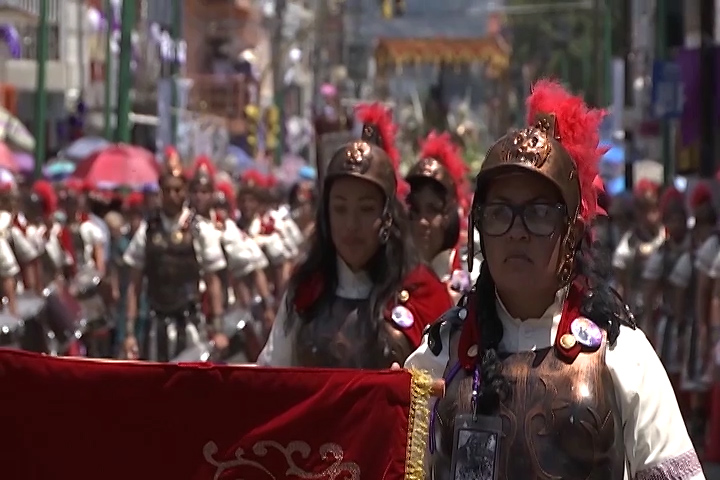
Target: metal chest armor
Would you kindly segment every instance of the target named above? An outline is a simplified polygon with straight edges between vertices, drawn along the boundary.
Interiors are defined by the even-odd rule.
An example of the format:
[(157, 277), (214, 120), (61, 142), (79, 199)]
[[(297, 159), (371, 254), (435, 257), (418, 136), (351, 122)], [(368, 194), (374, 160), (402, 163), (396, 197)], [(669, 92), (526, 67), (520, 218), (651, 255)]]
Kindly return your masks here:
[(148, 281), (147, 286), (148, 299), (152, 310), (164, 313), (170, 313), (184, 310), (190, 304), (199, 300), (199, 290), (200, 270), (195, 253), (192, 228), (165, 229), (159, 213), (147, 219), (145, 275)]
[[(624, 475), (625, 458), (621, 416), (616, 402), (613, 382), (605, 361), (606, 339), (596, 352), (581, 353), (571, 365), (557, 358), (551, 347), (536, 351), (522, 352), (503, 356), (503, 374), (511, 382), (511, 395), (501, 406), (499, 414), (502, 420), (503, 432), (500, 448), (499, 480), (560, 480), (622, 480)], [(440, 438), (433, 462), (433, 479), (449, 480), (455, 414), (470, 411), (469, 400), (472, 377), (461, 373), (448, 386), (446, 396), (438, 402)], [(448, 365), (454, 365), (458, 358), (453, 351)], [(458, 402), (458, 391), (462, 393)]]
[(299, 323), (295, 339), (294, 360), (296, 366), (326, 368), (353, 368), (376, 369), (388, 368), (395, 362), (402, 364), (412, 351), (410, 344), (403, 333), (395, 328), (387, 321), (381, 320), (378, 332), (369, 318), (370, 314), (368, 300), (347, 299), (336, 297), (317, 309), (318, 313), (312, 321), (307, 322), (297, 319)]

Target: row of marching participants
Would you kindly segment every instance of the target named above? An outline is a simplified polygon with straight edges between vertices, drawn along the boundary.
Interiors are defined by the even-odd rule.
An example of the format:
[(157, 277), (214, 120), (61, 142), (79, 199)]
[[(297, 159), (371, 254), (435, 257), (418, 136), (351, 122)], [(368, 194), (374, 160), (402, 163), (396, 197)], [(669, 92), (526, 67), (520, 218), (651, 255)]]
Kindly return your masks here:
[[(168, 152), (168, 165), (158, 187), (125, 196), (121, 207), (98, 217), (93, 199), (104, 194), (73, 178), (54, 185), (44, 181), (18, 186), (12, 177), (5, 178), (0, 191), (0, 274), (5, 308), (0, 317), (0, 345), (57, 355), (138, 358), (167, 361), (183, 355), (189, 359), (223, 358), (238, 354), (237, 362), (257, 355), (275, 314), (273, 298), (281, 293), (305, 236), (273, 190), (272, 178), (253, 171), (247, 173), (238, 189), (228, 182), (218, 182), (211, 162), (200, 158), (190, 169), (182, 170), (175, 152)], [(312, 202), (312, 185), (301, 183), (295, 189), (298, 223), (308, 218), (304, 212)], [(247, 327), (249, 342), (229, 342)], [(237, 213), (236, 200), (240, 198), (242, 217)]]
[(613, 220), (615, 231), (625, 231), (619, 238), (612, 259), (619, 292), (628, 302), (639, 324), (653, 344), (670, 377), (691, 433), (699, 441), (703, 440), (708, 422), (710, 399), (708, 394), (713, 383), (718, 348), (720, 343), (720, 239), (717, 228), (718, 217), (710, 187), (705, 183), (699, 183), (686, 194), (673, 187), (661, 189), (659, 185), (643, 179), (636, 186), (631, 201), (615, 210)]

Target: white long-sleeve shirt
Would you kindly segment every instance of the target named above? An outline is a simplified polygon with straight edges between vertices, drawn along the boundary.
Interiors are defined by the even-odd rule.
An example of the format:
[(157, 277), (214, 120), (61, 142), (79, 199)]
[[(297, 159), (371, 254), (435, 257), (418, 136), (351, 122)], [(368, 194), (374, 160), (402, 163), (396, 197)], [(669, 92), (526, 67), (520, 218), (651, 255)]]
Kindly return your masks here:
[[(605, 359), (614, 383), (616, 399), (621, 412), (626, 461), (625, 478), (635, 480), (704, 480), (702, 469), (689, 436), (671, 385), (664, 368), (652, 346), (641, 330), (623, 327), (615, 344), (607, 347)], [(522, 321), (511, 316), (507, 311), (500, 300), (496, 298), (497, 312), (503, 326), (503, 337), (499, 346), (500, 351), (510, 353), (538, 350), (553, 346), (561, 315), (563, 296), (561, 292), (541, 318)], [(405, 367), (426, 370), (436, 379), (442, 379), (449, 360), (450, 325), (441, 330), (443, 349), (437, 357), (428, 347), (428, 335), (424, 337), (421, 345), (406, 361)]]

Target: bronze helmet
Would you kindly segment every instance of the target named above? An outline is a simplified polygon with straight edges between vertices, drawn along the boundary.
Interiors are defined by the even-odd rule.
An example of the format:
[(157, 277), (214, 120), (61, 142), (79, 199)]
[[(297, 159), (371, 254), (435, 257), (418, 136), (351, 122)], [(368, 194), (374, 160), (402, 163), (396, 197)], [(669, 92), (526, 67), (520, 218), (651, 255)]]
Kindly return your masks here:
[(323, 184), (325, 191), (332, 181), (338, 177), (349, 176), (364, 179), (380, 187), (388, 200), (395, 196), (397, 188), (396, 169), (392, 156), (394, 152), (394, 133), (389, 114), (383, 105), (377, 104), (358, 107), (358, 115), (363, 123), (361, 138), (356, 141), (349, 142), (338, 150), (331, 158), (326, 170)]
[(459, 199), (460, 184), (464, 182), (463, 177), (467, 170), (457, 148), (453, 143), (448, 133), (439, 134), (433, 130), (423, 142), (420, 154), (420, 160), (411, 167), (405, 178), (411, 185), (418, 180), (427, 179), (433, 180), (439, 184), (446, 193), (446, 205), (454, 209)]
[(497, 176), (517, 170), (534, 172), (548, 179), (558, 188), (567, 207), (568, 213), (572, 218), (576, 217), (581, 204), (579, 179), (576, 165), (571, 156), (561, 143), (559, 134), (556, 129), (556, 120), (554, 114), (539, 114), (532, 126), (518, 131), (511, 131), (491, 146), (476, 178), (476, 201), (482, 200), (490, 181)]

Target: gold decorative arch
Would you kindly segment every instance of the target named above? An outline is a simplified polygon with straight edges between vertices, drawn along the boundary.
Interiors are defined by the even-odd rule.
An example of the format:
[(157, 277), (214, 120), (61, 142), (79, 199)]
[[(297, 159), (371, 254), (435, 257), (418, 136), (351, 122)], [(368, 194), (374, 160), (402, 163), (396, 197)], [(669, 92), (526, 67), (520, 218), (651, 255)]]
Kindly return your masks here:
[(511, 49), (505, 41), (497, 37), (488, 37), (484, 38), (429, 38), (407, 39), (383, 38), (379, 40), (375, 52), (375, 57), (379, 68), (396, 67), (403, 67), (415, 64), (443, 64), (457, 65), (478, 62), (486, 65), (489, 73), (499, 74), (507, 70), (509, 66)]

